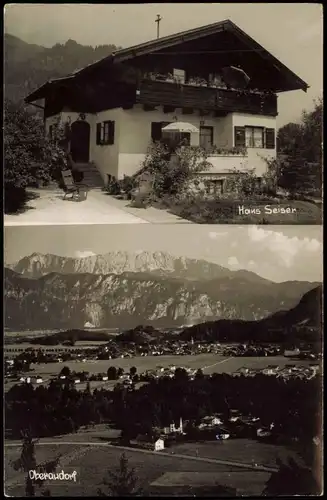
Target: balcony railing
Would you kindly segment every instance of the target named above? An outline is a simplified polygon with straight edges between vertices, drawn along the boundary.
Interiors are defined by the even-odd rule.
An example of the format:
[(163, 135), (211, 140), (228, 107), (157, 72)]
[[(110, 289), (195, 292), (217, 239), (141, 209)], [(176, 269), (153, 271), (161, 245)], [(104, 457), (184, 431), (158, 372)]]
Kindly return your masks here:
[(150, 106), (164, 105), (173, 107), (199, 109), (206, 111), (228, 112), (242, 112), (272, 116), (277, 116), (277, 96), (273, 94), (265, 94), (257, 92), (252, 92), (248, 90), (232, 90), (201, 86), (173, 83), (175, 82), (143, 80), (139, 85), (136, 94), (136, 102)]

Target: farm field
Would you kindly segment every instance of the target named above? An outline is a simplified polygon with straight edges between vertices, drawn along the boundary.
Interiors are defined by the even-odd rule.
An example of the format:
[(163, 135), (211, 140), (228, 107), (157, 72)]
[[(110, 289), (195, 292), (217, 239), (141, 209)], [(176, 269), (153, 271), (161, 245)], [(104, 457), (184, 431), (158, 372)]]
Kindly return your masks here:
[(232, 439), (221, 442), (213, 441), (202, 443), (182, 443), (170, 447), (169, 450), (173, 450), (177, 454), (196, 456), (197, 451), (199, 457), (214, 459), (220, 459), (234, 461), (239, 461), (245, 464), (256, 464), (269, 467), (276, 467), (276, 457), (280, 458), (283, 462), (290, 456), (297, 458), (297, 454), (284, 446), (278, 446), (274, 444), (266, 443), (248, 439)]
[[(241, 368), (244, 367), (251, 369), (263, 369), (269, 365), (277, 365), (282, 368), (287, 364), (302, 365), (310, 364), (310, 361), (306, 360), (289, 359), (282, 356), (270, 357), (225, 357), (214, 354), (205, 354), (181, 356), (152, 356), (128, 358), (118, 358), (110, 360), (96, 360), (88, 361), (84, 363), (80, 361), (69, 361), (62, 363), (52, 363), (31, 365), (31, 371), (24, 374), (27, 376), (39, 376), (43, 378), (43, 384), (47, 384), (53, 376), (56, 376), (64, 366), (68, 366), (71, 371), (85, 371), (91, 374), (102, 373), (107, 373), (109, 366), (122, 367), (127, 373), (132, 366), (136, 367), (139, 373), (159, 367), (167, 367), (171, 365), (194, 368), (195, 369), (201, 368), (205, 374), (220, 373), (234, 373)], [(115, 385), (117, 381), (90, 381), (90, 388), (92, 391), (96, 388), (103, 388), (111, 390)], [(9, 391), (18, 381), (5, 380), (5, 392)], [(83, 390), (86, 388), (86, 383), (81, 383), (76, 385), (76, 389)], [(136, 385), (137, 389), (143, 382)]]
[[(270, 474), (253, 470), (240, 469), (230, 466), (204, 462), (178, 457), (161, 455), (160, 452), (146, 454), (135, 450), (125, 451), (130, 467), (134, 467), (141, 486), (147, 490), (152, 490), (151, 482), (156, 489), (163, 478), (166, 483), (167, 474), (173, 474), (175, 478), (179, 477), (179, 484), (183, 483), (183, 478), (198, 473), (197, 485), (212, 483), (212, 476), (216, 475), (216, 483), (239, 489), (240, 494), (253, 495), (260, 495)], [(53, 496), (95, 496), (97, 488), (101, 487), (107, 470), (114, 470), (117, 466), (122, 450), (101, 446), (87, 446), (77, 442), (71, 445), (61, 444), (58, 439), (58, 445), (37, 445), (37, 462), (56, 458), (60, 453), (62, 457), (58, 471), (66, 468), (70, 472), (75, 468), (79, 476), (77, 483), (47, 484)], [(16, 483), (22, 483), (22, 475), (17, 474), (8, 463), (18, 457), (20, 452), (18, 447), (14, 448), (6, 447), (5, 458), (5, 474), (6, 494), (13, 496), (22, 495), (24, 486)], [(215, 458), (223, 459), (225, 455), (235, 461), (245, 458), (244, 445), (244, 440), (240, 442), (234, 442), (232, 451), (228, 452), (228, 446), (232, 441), (221, 446), (217, 443), (202, 444), (199, 456), (214, 455), (214, 445), (216, 445), (216, 451)], [(260, 443), (253, 442), (253, 448), (257, 447), (256, 456), (262, 455)], [(180, 450), (178, 451), (195, 456), (194, 449)], [(280, 448), (275, 447), (270, 453), (271, 457), (278, 455)], [(71, 437), (67, 436), (63, 439), (68, 441)], [(205, 477), (210, 472), (210, 479)]]
[(170, 365), (188, 367), (196, 369), (201, 368), (205, 374), (218, 373), (232, 373), (243, 367), (258, 369), (262, 369), (270, 365), (276, 365), (283, 367), (288, 364), (302, 365), (310, 363), (309, 361), (297, 360), (292, 360), (282, 356), (270, 357), (225, 357), (214, 354), (207, 354), (192, 355), (152, 356), (128, 358), (119, 358), (108, 360), (100, 360), (88, 361), (84, 363), (80, 361), (68, 361), (64, 363), (54, 363), (31, 365), (34, 370), (30, 374), (34, 373), (51, 376), (57, 374), (64, 366), (68, 366), (70, 370), (81, 371), (87, 371), (91, 374), (102, 372), (106, 372), (109, 366), (122, 367), (125, 371), (129, 371), (132, 366), (136, 367), (139, 373), (159, 367), (167, 367)]

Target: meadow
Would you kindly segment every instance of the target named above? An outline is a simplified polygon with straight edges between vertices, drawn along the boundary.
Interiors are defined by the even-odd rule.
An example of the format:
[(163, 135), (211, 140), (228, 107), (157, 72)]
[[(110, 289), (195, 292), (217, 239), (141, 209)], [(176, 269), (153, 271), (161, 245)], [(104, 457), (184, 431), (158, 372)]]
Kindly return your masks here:
[[(149, 453), (143, 453), (132, 449), (124, 452), (128, 458), (130, 467), (134, 467), (141, 486), (147, 490), (152, 490), (151, 483), (157, 489), (161, 482), (166, 483), (168, 475), (175, 475), (171, 485), (178, 480), (181, 484), (185, 478), (197, 474), (197, 484), (209, 485), (214, 475), (217, 483), (231, 487), (237, 487), (241, 494), (252, 495), (260, 495), (270, 474), (254, 470), (240, 469), (234, 466), (197, 461), (172, 455), (163, 455), (159, 452)], [(69, 445), (60, 443), (60, 437), (57, 444), (52, 444), (55, 439), (49, 445), (39, 444), (36, 448), (37, 462), (53, 459), (61, 453), (62, 456), (58, 470), (77, 470), (79, 480), (75, 483), (47, 484), (53, 496), (95, 496), (98, 487), (102, 487), (104, 478), (107, 471), (116, 469), (122, 452), (120, 448), (100, 446), (86, 446), (82, 443), (76, 443)], [(249, 464), (249, 458), (244, 450), (244, 440), (233, 441), (221, 445), (217, 442), (198, 445), (187, 445), (188, 449), (183, 449), (181, 444), (175, 449), (175, 453), (181, 453), (195, 457), (195, 446), (199, 451), (199, 457), (206, 457), (223, 459), (244, 460)], [(6, 494), (12, 496), (23, 495), (23, 475), (15, 472), (9, 464), (10, 460), (18, 457), (20, 452), (18, 447), (6, 447), (5, 454), (5, 476)], [(280, 453), (280, 447), (273, 446), (269, 452), (262, 452), (262, 443), (252, 442), (252, 456), (270, 456), (272, 461)], [(70, 441), (70, 436), (65, 436), (65, 442)], [(211, 479), (205, 476), (210, 473)]]
[(139, 373), (161, 367), (165, 368), (171, 365), (196, 369), (201, 368), (205, 374), (218, 373), (233, 373), (243, 367), (251, 369), (263, 369), (269, 365), (276, 365), (283, 367), (288, 364), (303, 365), (308, 364), (308, 361), (290, 359), (283, 356), (261, 357), (225, 357), (217, 354), (205, 353), (204, 354), (192, 355), (146, 356), (139, 356), (131, 358), (119, 358), (107, 360), (77, 361), (69, 361), (62, 363), (53, 363), (30, 365), (34, 373), (45, 376), (51, 376), (55, 375), (61, 370), (63, 366), (68, 366), (70, 370), (81, 371), (86, 371), (92, 374), (106, 372), (110, 366), (121, 367), (128, 372), (131, 367), (135, 366)]

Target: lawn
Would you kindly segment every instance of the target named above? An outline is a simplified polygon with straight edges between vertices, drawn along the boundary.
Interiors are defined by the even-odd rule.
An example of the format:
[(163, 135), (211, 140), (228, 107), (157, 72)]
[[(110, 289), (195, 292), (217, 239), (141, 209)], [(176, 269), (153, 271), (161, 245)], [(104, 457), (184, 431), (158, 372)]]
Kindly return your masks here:
[[(196, 223), (211, 224), (217, 224), (221, 223), (228, 224), (283, 224), (287, 225), (302, 224), (322, 224), (322, 210), (317, 204), (305, 201), (297, 201), (281, 202), (274, 200), (265, 202), (247, 201), (214, 200), (196, 199), (175, 203), (172, 200), (169, 205), (165, 202), (162, 206), (166, 209), (168, 208), (172, 213), (178, 216)], [(289, 208), (290, 213), (270, 213), (269, 210), (278, 209), (286, 209)], [(259, 212), (255, 214), (249, 214), (245, 211), (249, 209), (255, 209)], [(269, 209), (265, 209), (268, 205)]]

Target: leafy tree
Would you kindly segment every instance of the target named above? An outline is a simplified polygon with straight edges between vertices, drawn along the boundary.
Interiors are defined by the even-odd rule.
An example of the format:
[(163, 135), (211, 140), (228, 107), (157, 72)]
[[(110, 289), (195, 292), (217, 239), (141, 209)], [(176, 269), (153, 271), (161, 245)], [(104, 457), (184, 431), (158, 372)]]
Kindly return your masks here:
[(198, 379), (202, 379), (204, 378), (204, 374), (202, 369), (200, 368), (196, 371), (195, 378)]
[(287, 190), (292, 194), (320, 194), (322, 185), (322, 129), (323, 103), (322, 99), (318, 99), (314, 104), (314, 108), (311, 112), (305, 111), (302, 112), (302, 120), (298, 123), (290, 123), (279, 129), (277, 139), (277, 146), (278, 156), (274, 163), (276, 164), (279, 185)]
[(174, 374), (174, 380), (177, 382), (182, 383), (186, 383), (189, 379), (188, 373), (187, 372), (185, 368), (177, 367)]
[(26, 107), (5, 100), (5, 110), (4, 125), (5, 129), (4, 140), (4, 176), (5, 198), (5, 212), (14, 212), (21, 208), (26, 200), (26, 189), (28, 186), (48, 183), (55, 174), (57, 169), (66, 165), (66, 154), (63, 148), (59, 144), (59, 138), (53, 140), (45, 136), (43, 120), (38, 115), (29, 113)]
[(68, 366), (64, 366), (60, 372), (61, 377), (62, 376), (69, 377), (71, 375), (71, 371), (69, 367)]
[[(137, 487), (138, 479), (133, 468), (129, 470), (128, 464), (128, 460), (125, 454), (123, 453), (120, 458), (119, 467), (116, 472), (108, 471), (109, 480), (104, 479), (104, 484), (108, 487), (109, 495), (110, 496), (122, 497), (127, 496), (137, 496), (141, 495), (141, 490)], [(97, 492), (98, 496), (109, 496), (105, 493), (99, 488)]]
[[(46, 480), (30, 478), (29, 471), (35, 471), (39, 473), (43, 472), (48, 473), (55, 471), (60, 461), (60, 456), (53, 460), (41, 464), (37, 464), (35, 453), (35, 445), (38, 441), (33, 439), (29, 431), (22, 431), (22, 448), (20, 457), (16, 460), (11, 462), (12, 467), (17, 471), (20, 470), (27, 473), (25, 483), (25, 496), (35, 496), (35, 486), (41, 488)], [(44, 496), (51, 496), (48, 494), (50, 490), (46, 490), (48, 493), (44, 494)]]
[(109, 380), (117, 380), (118, 376), (117, 372), (117, 368), (114, 366), (110, 366), (107, 371), (107, 375)]

